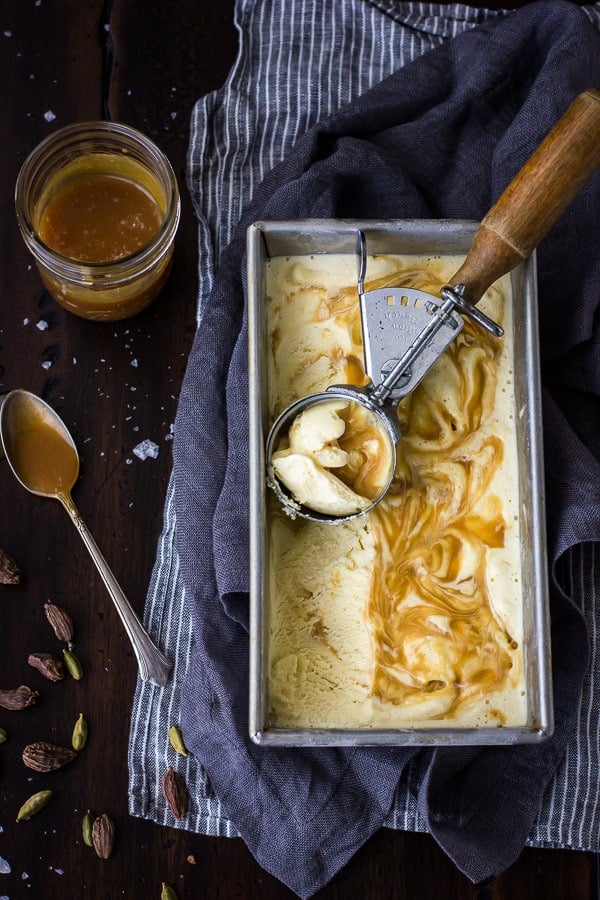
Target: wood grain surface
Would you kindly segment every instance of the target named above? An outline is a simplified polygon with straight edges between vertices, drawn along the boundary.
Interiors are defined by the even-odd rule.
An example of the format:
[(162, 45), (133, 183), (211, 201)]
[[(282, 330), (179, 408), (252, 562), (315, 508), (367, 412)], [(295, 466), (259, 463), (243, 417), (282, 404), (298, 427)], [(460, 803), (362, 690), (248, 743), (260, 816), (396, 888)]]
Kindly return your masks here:
[[(0, 394), (21, 386), (40, 394), (64, 417), (82, 454), (82, 473), (73, 498), (133, 605), (141, 616), (162, 522), (163, 503), (171, 465), (170, 428), (195, 327), (196, 233), (184, 177), (190, 113), (195, 99), (221, 86), (236, 55), (237, 36), (233, 23), (233, 0), (200, 3), (195, 0), (4, 0), (0, 6), (0, 54), (2, 82), (0, 364)], [(0, 586), (0, 689), (26, 684), (41, 692), (38, 705), (19, 712), (0, 710), (0, 723), (9, 737), (0, 747), (0, 856), (13, 870), (5, 874), (0, 862), (0, 897), (12, 900), (58, 898), (159, 900), (162, 881), (174, 886), (179, 898), (225, 898), (281, 900), (295, 896), (257, 865), (240, 839), (212, 839), (130, 818), (127, 811), (127, 751), (130, 710), (136, 675), (135, 659), (113, 606), (69, 519), (58, 503), (33, 497), (20, 488), (4, 461), (0, 463), (0, 547), (16, 557), (24, 573), (20, 586)], [(172, 161), (182, 189), (183, 209), (172, 276), (160, 300), (138, 317), (113, 324), (90, 323), (65, 313), (45, 293), (16, 227), (13, 197), (16, 174), (29, 151), (52, 130), (69, 123), (110, 117), (138, 127), (159, 144)], [(596, 858), (584, 852), (525, 850), (513, 867), (486, 886), (473, 886), (452, 864), (429, 836), (384, 830), (374, 836), (318, 896), (321, 900), (415, 898), (452, 900), (512, 900), (516, 898), (590, 898), (596, 896)], [(77, 650), (85, 672), (83, 680), (49, 683), (26, 662), (31, 652), (56, 652), (59, 647), (45, 620), (42, 603), (49, 599), (69, 610), (75, 622)], [(47, 777), (28, 771), (20, 760), (23, 746), (39, 739), (67, 745), (78, 713), (89, 719), (89, 743), (76, 761)], [(117, 839), (112, 859), (101, 860), (81, 840), (81, 820), (86, 808), (108, 813), (116, 823)], [(32, 792), (50, 787), (56, 792), (50, 805), (28, 822), (15, 823), (18, 807)], [(145, 437), (159, 444), (159, 458), (142, 461), (132, 456), (132, 448)]]

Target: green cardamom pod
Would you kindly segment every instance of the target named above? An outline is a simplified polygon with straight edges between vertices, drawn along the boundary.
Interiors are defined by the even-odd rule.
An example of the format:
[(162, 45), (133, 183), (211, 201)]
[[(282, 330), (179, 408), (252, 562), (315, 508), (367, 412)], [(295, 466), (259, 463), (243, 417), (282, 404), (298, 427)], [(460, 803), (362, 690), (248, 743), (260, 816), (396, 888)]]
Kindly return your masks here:
[(67, 669), (72, 678), (76, 680), (81, 680), (83, 677), (83, 670), (80, 662), (77, 656), (70, 650), (63, 649), (64, 662)]
[(160, 900), (178, 900), (177, 895), (174, 889), (166, 883), (162, 883), (162, 887), (161, 891)]
[(87, 810), (83, 818), (82, 829), (83, 840), (86, 845), (93, 848), (92, 828), (95, 817), (91, 810)]
[(74, 750), (80, 751), (86, 745), (88, 734), (88, 725), (82, 713), (80, 713), (73, 730), (71, 743)]
[(174, 750), (181, 755), (186, 756), (188, 755), (188, 751), (185, 745), (181, 730), (178, 725), (173, 725), (169, 730), (169, 740)]
[(20, 808), (16, 820), (18, 822), (27, 820), (44, 808), (54, 794), (51, 790), (43, 790), (30, 796)]
[(4, 743), (7, 739), (8, 736), (6, 731), (4, 728), (0, 727), (0, 744)]

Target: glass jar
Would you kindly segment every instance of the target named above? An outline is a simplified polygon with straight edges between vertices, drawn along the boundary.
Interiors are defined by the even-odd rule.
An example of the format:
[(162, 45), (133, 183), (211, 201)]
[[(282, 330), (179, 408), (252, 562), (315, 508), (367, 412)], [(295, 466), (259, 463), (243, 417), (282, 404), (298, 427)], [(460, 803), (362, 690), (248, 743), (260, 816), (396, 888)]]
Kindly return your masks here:
[[(119, 123), (99, 121), (71, 125), (56, 131), (41, 142), (26, 159), (17, 178), (15, 196), (17, 219), (21, 233), (34, 258), (44, 285), (57, 302), (70, 312), (87, 319), (111, 321), (132, 316), (147, 307), (157, 296), (166, 282), (172, 260), (174, 239), (180, 217), (180, 200), (177, 182), (169, 161), (154, 143), (137, 130)], [(129, 208), (119, 222), (104, 222), (97, 211), (94, 191), (98, 188), (110, 191), (112, 185), (127, 193)], [(133, 250), (127, 240), (117, 250), (114, 241), (102, 259), (103, 239), (116, 228), (126, 236), (129, 222), (131, 240), (136, 229), (140, 240), (140, 220), (151, 208), (156, 218), (154, 227), (141, 231), (143, 244)], [(55, 240), (69, 226), (72, 235), (90, 232), (98, 246), (72, 252), (68, 244)], [(136, 196), (141, 198), (145, 212), (135, 209)], [(113, 205), (123, 202), (121, 196), (109, 198)], [(52, 231), (48, 225), (51, 210), (54, 217)]]

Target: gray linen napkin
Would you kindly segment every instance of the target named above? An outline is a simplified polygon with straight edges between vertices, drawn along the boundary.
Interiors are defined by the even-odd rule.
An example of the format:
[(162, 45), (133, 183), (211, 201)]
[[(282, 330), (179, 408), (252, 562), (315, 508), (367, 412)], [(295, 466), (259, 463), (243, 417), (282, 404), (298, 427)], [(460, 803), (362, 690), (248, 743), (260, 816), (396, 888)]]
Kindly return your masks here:
[[(186, 737), (210, 775), (218, 797), (199, 791), (199, 810), (186, 825), (211, 832), (206, 821), (218, 822), (213, 831), (240, 831), (261, 863), (305, 897), (331, 876), (380, 823), (430, 829), (456, 862), (476, 881), (509, 865), (526, 839), (545, 784), (555, 770), (574, 717), (572, 698), (579, 690), (583, 668), (561, 654), (557, 738), (536, 757), (525, 751), (437, 751), (401, 771), (411, 755), (408, 751), (325, 751), (321, 754), (275, 753), (248, 746), (246, 735), (246, 636), (235, 620), (244, 621), (246, 579), (243, 552), (246, 520), (238, 502), (244, 489), (245, 368), (241, 284), (243, 227), (223, 258), (190, 361), (177, 422), (175, 485), (181, 572), (173, 571), (170, 582), (173, 597), (180, 579), (185, 585), (193, 621), (191, 650), (182, 616), (176, 626), (184, 642), (178, 658), (191, 657), (184, 693)], [(458, 7), (444, 8), (446, 34), (456, 34), (457, 13), (466, 14), (461, 27), (489, 18), (491, 24), (454, 40), (410, 66), (304, 139), (259, 189), (244, 224), (258, 217), (310, 215), (479, 216), (574, 94), (587, 85), (587, 72), (598, 64), (598, 40), (583, 12), (563, 3), (536, 4), (507, 18)], [(556, 388), (546, 398), (546, 422), (550, 422), (549, 479), (569, 490), (552, 511), (554, 556), (578, 541), (598, 539), (598, 476), (594, 460), (564, 421), (564, 411), (574, 409), (573, 395), (566, 404)], [(577, 286), (566, 285), (564, 271), (553, 289), (541, 294), (549, 309), (542, 321), (547, 360), (552, 361), (576, 345), (590, 345), (590, 333), (576, 333), (592, 303), (589, 264)], [(142, 787), (140, 804), (132, 811), (167, 820), (139, 776), (139, 733), (149, 733), (154, 711), (165, 701), (164, 692), (147, 702), (138, 688), (132, 726), (132, 799)], [(540, 266), (551, 273), (556, 246), (561, 246), (562, 261), (578, 262), (578, 245), (569, 248), (568, 227), (585, 229), (596, 194), (590, 189), (572, 212)], [(554, 613), (562, 616), (561, 650), (570, 647), (581, 661), (582, 629), (570, 603), (554, 591)], [(440, 8), (390, 3), (375, 5), (344, 2), (349, 15), (386, 12), (424, 22)], [(561, 449), (570, 441), (582, 476), (591, 481), (585, 505), (590, 517), (581, 521), (582, 504), (573, 498), (574, 470), (563, 472)], [(583, 307), (559, 329), (552, 329), (560, 290)], [(225, 379), (229, 371), (227, 394), (219, 393), (216, 419), (207, 408), (205, 376)], [(434, 159), (417, 158), (410, 149), (426, 138), (440, 141)], [(588, 370), (572, 383), (560, 378), (560, 392), (589, 388)], [(415, 808), (416, 779), (424, 772), (420, 819)], [(444, 199), (437, 201), (418, 184), (437, 185), (445, 190)], [(355, 188), (351, 208), (334, 173)], [(226, 451), (230, 458), (224, 492), (220, 490)], [(477, 800), (483, 783), (490, 790), (482, 808)], [(324, 832), (330, 836), (324, 857), (318, 853)], [(377, 197), (386, 197), (385, 208), (368, 205)], [(461, 174), (469, 185), (468, 197), (459, 188)], [(162, 764), (163, 749), (154, 751), (156, 769)], [(237, 426), (226, 443), (226, 421)], [(399, 781), (398, 801), (390, 812), (393, 792)], [(178, 699), (173, 691), (168, 702), (171, 715)], [(199, 160), (198, 146), (192, 143), (191, 162)], [(303, 131), (297, 120), (287, 139)], [(325, 178), (315, 177), (317, 156)], [(242, 13), (253, 13), (255, 4), (244, 3)], [(249, 173), (248, 183), (262, 174), (258, 168)], [(352, 96), (358, 95), (365, 84), (354, 83)], [(277, 145), (282, 152), (290, 147), (284, 138)], [(293, 846), (293, 859), (288, 858), (285, 843)], [(339, 821), (351, 823), (340, 835)], [(452, 145), (452, 166), (445, 165)], [(210, 234), (201, 221), (201, 237)], [(307, 814), (300, 820), (299, 802)], [(226, 803), (225, 819), (218, 802)]]

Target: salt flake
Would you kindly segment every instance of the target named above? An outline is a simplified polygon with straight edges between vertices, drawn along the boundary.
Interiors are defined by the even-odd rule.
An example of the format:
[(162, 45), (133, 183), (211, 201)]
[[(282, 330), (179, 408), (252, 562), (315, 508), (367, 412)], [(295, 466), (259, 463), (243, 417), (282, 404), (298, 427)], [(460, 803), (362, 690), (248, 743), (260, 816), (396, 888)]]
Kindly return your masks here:
[(49, 326), (47, 321), (43, 319), (41, 319), (36, 323), (36, 327), (41, 331), (47, 330)]
[(45, 121), (50, 123), (56, 119), (56, 117), (55, 113), (51, 110), (47, 110), (42, 117), (46, 120)]
[(10, 874), (12, 870), (10, 865), (8, 861), (0, 856), (0, 874)]
[(46, 369), (44, 370), (48, 370), (50, 369), (52, 365), (52, 361), (50, 360), (46, 360), (41, 363), (42, 368)]
[(150, 457), (155, 459), (158, 457), (159, 449), (158, 445), (154, 442), (148, 439), (145, 439), (133, 448), (133, 453), (140, 459), (144, 460)]

